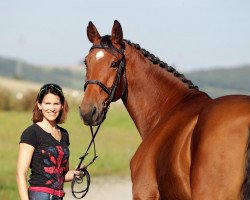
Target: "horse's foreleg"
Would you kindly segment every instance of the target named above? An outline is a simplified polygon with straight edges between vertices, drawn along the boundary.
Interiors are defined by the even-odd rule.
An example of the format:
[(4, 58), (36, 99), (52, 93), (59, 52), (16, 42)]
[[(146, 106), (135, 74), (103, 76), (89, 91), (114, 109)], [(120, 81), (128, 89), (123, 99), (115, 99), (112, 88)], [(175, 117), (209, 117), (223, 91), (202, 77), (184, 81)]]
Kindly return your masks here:
[[(157, 188), (151, 184), (150, 183), (148, 184), (144, 182), (137, 181), (134, 183), (133, 181), (132, 188), (133, 200), (161, 200), (159, 192)], [(144, 180), (147, 181), (149, 180)]]
[(139, 155), (137, 158), (136, 154), (131, 161), (130, 165), (131, 171), (132, 186), (133, 200), (161, 200), (156, 179), (155, 173), (155, 167), (149, 159), (145, 159), (143, 160), (139, 159)]
[(153, 183), (145, 173), (144, 177), (138, 177), (132, 180), (132, 188), (133, 200), (161, 200), (158, 188), (156, 183)]

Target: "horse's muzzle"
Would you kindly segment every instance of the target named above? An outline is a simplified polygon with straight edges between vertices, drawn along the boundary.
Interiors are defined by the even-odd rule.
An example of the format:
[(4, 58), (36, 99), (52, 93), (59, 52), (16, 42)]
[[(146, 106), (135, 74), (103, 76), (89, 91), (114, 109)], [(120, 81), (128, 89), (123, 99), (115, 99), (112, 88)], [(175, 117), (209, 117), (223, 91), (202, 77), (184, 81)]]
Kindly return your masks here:
[(80, 107), (79, 106), (80, 115), (85, 125), (92, 126), (96, 126), (100, 124), (104, 121), (105, 117), (105, 115), (103, 111), (102, 110), (100, 111), (94, 106), (90, 106), (88, 110), (89, 111), (82, 111), (84, 110)]

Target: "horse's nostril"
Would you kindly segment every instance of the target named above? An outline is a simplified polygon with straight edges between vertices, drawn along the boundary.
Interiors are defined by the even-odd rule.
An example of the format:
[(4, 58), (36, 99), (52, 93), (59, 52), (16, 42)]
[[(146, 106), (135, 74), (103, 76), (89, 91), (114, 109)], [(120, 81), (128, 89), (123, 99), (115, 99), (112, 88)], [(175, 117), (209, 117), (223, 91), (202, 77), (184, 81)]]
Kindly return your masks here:
[(92, 116), (94, 116), (96, 112), (97, 108), (96, 110), (96, 107), (93, 107), (92, 114)]

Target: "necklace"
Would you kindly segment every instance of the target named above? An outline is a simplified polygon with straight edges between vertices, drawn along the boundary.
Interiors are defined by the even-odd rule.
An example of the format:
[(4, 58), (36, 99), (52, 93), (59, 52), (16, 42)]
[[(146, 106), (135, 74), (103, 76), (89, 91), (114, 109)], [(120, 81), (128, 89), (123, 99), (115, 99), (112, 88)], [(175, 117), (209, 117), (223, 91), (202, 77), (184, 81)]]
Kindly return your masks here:
[(50, 133), (52, 136), (53, 137), (58, 141), (60, 142), (62, 138), (62, 137), (60, 129), (56, 128), (55, 129), (51, 129), (51, 133)]
[(61, 131), (60, 130), (57, 126), (53, 127), (51, 126), (49, 127), (43, 124), (39, 123), (36, 124), (39, 125), (46, 133), (50, 134), (53, 138), (59, 142), (61, 141), (62, 137)]

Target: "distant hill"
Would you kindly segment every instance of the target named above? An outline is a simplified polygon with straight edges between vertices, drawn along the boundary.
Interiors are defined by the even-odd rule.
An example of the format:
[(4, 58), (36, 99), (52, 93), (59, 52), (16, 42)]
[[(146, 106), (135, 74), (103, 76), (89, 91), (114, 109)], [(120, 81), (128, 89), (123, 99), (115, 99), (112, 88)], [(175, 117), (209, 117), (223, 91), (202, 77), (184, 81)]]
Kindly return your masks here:
[[(68, 67), (45, 67), (33, 65), (28, 63), (24, 62), (17, 63), (17, 60), (0, 57), (0, 76), (5, 77), (20, 79), (33, 82), (42, 83), (53, 82), (59, 84), (64, 87), (80, 90), (84, 89), (83, 88), (84, 74), (84, 67), (80, 66), (76, 68)], [(250, 65), (243, 66), (239, 66), (232, 68), (220, 68), (209, 70), (202, 70), (186, 73), (183, 74), (189, 79), (203, 91), (207, 92), (210, 96), (215, 97), (231, 94), (250, 94)]]
[(0, 57), (0, 76), (19, 79), (35, 82), (42, 83), (46, 83), (51, 82), (59, 84), (62, 86), (77, 89), (83, 89), (84, 70), (83, 66), (79, 66), (79, 68), (68, 68), (64, 67), (64, 68), (45, 67), (33, 65), (25, 62), (19, 62), (15, 61), (17, 60)]
[(246, 65), (244, 66), (240, 66), (232, 68), (225, 68), (206, 70), (202, 70), (189, 73), (185, 74), (190, 80), (202, 90), (205, 91), (214, 97), (219, 96), (230, 94), (250, 94), (250, 65)]

